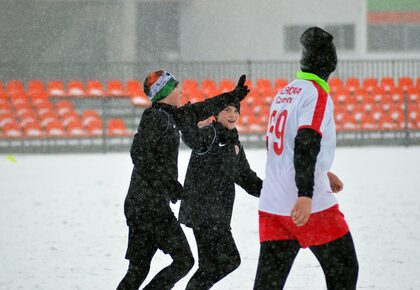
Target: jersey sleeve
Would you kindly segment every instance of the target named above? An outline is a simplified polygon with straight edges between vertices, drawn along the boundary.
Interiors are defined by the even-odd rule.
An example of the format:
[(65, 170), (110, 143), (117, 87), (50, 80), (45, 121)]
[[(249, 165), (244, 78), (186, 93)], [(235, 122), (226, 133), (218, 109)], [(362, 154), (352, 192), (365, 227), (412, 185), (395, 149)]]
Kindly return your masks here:
[(309, 128), (314, 130), (322, 135), (324, 128), (325, 130), (326, 122), (324, 122), (327, 103), (328, 95), (317, 83), (313, 82), (314, 86), (314, 89), (308, 90), (305, 94), (303, 102), (300, 108), (299, 116), (298, 121), (298, 129)]

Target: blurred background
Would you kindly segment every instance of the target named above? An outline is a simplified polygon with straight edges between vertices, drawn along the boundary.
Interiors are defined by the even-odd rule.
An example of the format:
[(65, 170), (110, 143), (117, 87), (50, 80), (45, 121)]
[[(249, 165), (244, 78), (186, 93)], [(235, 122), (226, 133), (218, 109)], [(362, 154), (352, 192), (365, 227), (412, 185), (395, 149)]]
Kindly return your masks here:
[(241, 122), (239, 128), (246, 143), (257, 146), (264, 146), (264, 137), (270, 104), (275, 94), (293, 78), (298, 68), (301, 49), (298, 39), (303, 31), (310, 26), (320, 26), (334, 35), (339, 57), (338, 69), (330, 79), (331, 95), (334, 101), (339, 145), (380, 144), (418, 144), (420, 140), (420, 112), (418, 99), (420, 91), (420, 0), (328, 0), (320, 1), (242, 0), (216, 1), (194, 0), (29, 0), (1, 0), (0, 6), (0, 152), (28, 152), (125, 151), (129, 147), (143, 110), (149, 105), (142, 88), (142, 82), (150, 71), (165, 69), (173, 73), (181, 82), (184, 94), (183, 102), (195, 102), (231, 89), (241, 74), (247, 74), (251, 91), (241, 111)]

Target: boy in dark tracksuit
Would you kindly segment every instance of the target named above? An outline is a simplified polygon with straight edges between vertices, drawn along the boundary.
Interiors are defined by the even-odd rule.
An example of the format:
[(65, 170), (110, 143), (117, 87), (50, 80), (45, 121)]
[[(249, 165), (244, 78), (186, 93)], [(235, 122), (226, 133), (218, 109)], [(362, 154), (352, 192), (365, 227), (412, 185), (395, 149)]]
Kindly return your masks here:
[(130, 261), (127, 273), (116, 289), (138, 289), (148, 274), (152, 258), (158, 249), (172, 256), (173, 262), (167, 267), (160, 271), (144, 289), (171, 289), (175, 283), (187, 274), (194, 264), (194, 260), (186, 238), (170, 207), (169, 202), (183, 197), (183, 187), (178, 181), (178, 171), (177, 164), (180, 134), (178, 130), (207, 118), (219, 111), (232, 101), (240, 102), (249, 92), (245, 84), (245, 76), (241, 77), (237, 87), (232, 91), (196, 104), (178, 107), (181, 94), (174, 76), (164, 71), (158, 71), (150, 74), (146, 79), (144, 86), (146, 94), (152, 102), (152, 106), (144, 111), (130, 151), (134, 166), (129, 189), (125, 201), (124, 210), (129, 230), (128, 246), (125, 258)]
[(244, 150), (239, 141), (237, 131), (235, 127), (239, 116), (239, 103), (232, 103), (219, 113), (216, 121), (200, 129), (195, 125), (181, 131), (183, 140), (187, 145), (193, 149), (186, 175), (184, 187), (187, 196), (181, 202), (179, 217), (180, 222), (192, 228), (198, 247), (199, 267), (189, 282), (186, 289), (209, 289), (217, 282), (234, 270), (240, 265), (240, 256), (232, 236), (230, 225), (235, 195), (235, 183), (239, 185), (252, 195), (259, 197), (263, 181), (250, 168)]

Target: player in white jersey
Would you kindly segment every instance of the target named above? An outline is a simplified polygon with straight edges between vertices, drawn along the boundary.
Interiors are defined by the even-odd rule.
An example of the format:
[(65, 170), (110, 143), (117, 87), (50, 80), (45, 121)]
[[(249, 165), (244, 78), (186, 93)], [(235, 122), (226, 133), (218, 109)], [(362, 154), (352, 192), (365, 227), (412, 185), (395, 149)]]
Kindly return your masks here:
[(268, 152), (265, 177), (259, 203), (260, 255), (254, 289), (282, 289), (285, 283), (295, 258), (301, 248), (309, 247), (320, 263), (325, 275), (328, 289), (355, 289), (357, 284), (358, 264), (353, 242), (348, 226), (339, 208), (330, 183), (329, 174), (333, 159), (336, 142), (332, 99), (328, 96), (329, 88), (327, 82), (329, 76), (336, 68), (337, 58), (332, 35), (318, 27), (311, 27), (302, 34), (300, 41), (304, 48), (301, 60), (301, 72), (297, 72), (297, 79), (290, 83), (276, 95), (271, 106), (267, 135), (267, 148)]

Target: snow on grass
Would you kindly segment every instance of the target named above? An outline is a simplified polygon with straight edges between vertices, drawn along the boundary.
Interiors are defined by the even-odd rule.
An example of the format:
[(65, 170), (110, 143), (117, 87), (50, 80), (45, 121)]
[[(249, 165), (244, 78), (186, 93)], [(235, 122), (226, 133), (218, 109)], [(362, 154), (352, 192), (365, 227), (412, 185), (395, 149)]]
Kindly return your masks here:
[[(124, 257), (127, 240), (127, 229), (123, 212), (123, 202), (127, 191), (132, 167), (128, 153), (108, 154), (15, 155), (16, 163), (11, 162), (6, 155), (0, 155), (0, 289), (115, 289), (126, 270), (128, 264)], [(420, 147), (366, 147), (362, 148), (337, 148), (333, 170), (344, 182), (344, 191), (338, 195), (341, 209), (349, 223), (356, 246), (360, 267), (358, 289), (420, 289), (420, 227), (417, 223), (420, 219)], [(237, 270), (216, 285), (213, 289), (252, 289), (259, 253), (257, 212), (258, 200), (246, 194), (238, 186), (232, 224), (234, 236), (242, 258), (242, 264)], [(285, 289), (326, 289), (322, 271), (318, 263), (309, 250), (301, 250), (290, 273)], [(265, 150), (245, 150), (251, 166), (260, 176), (264, 176)], [(170, 263), (171, 259), (159, 251), (154, 258), (148, 280), (160, 269)], [(179, 159), (179, 179), (183, 181), (190, 151), (181, 151)], [(196, 248), (191, 229), (184, 228), (195, 256)], [(184, 289), (195, 268), (173, 289)], [(178, 205), (174, 205), (173, 209), (177, 213)]]

